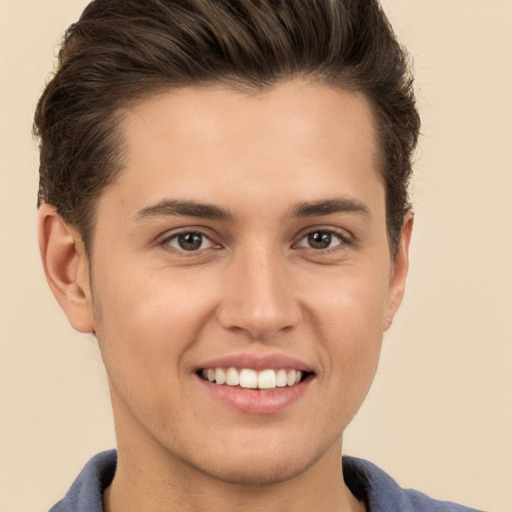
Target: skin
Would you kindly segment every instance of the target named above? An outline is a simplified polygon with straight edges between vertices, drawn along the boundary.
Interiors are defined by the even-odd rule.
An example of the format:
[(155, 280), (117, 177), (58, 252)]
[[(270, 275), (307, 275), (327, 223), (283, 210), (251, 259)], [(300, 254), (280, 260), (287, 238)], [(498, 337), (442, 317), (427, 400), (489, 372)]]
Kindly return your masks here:
[[(364, 400), (375, 374), (384, 333), (401, 303), (407, 274), (412, 215), (407, 215), (395, 261), (391, 261), (385, 225), (385, 189), (379, 173), (372, 112), (363, 95), (303, 81), (290, 81), (253, 96), (220, 87), (186, 88), (158, 95), (126, 111), (121, 125), (127, 148), (123, 173), (99, 198), (90, 268), (78, 233), (45, 204), (40, 209), (40, 246), (48, 282), (75, 329), (96, 335), (108, 373), (118, 445), (117, 474), (104, 497), (106, 511), (159, 510), (192, 511), (212, 510), (333, 511), (365, 510), (344, 484), (339, 465), (343, 432)], [(304, 393), (293, 404), (273, 414), (249, 414), (221, 404), (207, 393), (194, 371), (204, 361), (237, 353), (252, 354), (284, 353), (307, 363), (315, 372)], [(230, 219), (174, 214), (167, 208), (147, 210), (167, 200), (213, 205), (229, 213)], [(298, 205), (340, 198), (362, 207), (357, 211), (307, 212), (296, 216)], [(185, 252), (174, 234), (202, 232), (201, 249)], [(331, 236), (328, 248), (311, 247), (311, 232)]]

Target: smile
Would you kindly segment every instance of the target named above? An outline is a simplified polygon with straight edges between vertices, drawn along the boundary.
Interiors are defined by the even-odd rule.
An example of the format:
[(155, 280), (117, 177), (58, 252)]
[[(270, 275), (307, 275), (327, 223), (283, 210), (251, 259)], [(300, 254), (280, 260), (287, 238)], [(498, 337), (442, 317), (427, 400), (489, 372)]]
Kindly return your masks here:
[(220, 385), (236, 387), (247, 389), (261, 389), (259, 390), (291, 387), (297, 385), (305, 379), (309, 373), (294, 369), (264, 369), (259, 371), (247, 368), (239, 369), (233, 367), (227, 368), (216, 367), (218, 368), (203, 368), (197, 373), (202, 379)]

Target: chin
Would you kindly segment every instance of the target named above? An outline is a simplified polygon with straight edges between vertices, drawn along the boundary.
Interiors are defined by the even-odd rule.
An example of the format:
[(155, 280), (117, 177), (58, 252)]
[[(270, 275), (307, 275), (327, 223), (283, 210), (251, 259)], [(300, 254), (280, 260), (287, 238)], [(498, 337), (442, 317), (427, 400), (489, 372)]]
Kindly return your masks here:
[(206, 467), (198, 467), (199, 470), (211, 477), (231, 484), (253, 486), (272, 485), (287, 481), (297, 476), (305, 471), (309, 465), (296, 459), (284, 461), (277, 461), (273, 457), (266, 460), (244, 460), (242, 464), (238, 461), (224, 461), (228, 463), (221, 465), (213, 465)]
[(292, 446), (285, 439), (278, 445), (270, 443), (262, 443), (255, 440), (251, 446), (242, 447), (233, 442), (229, 450), (222, 450), (222, 455), (202, 452), (201, 457), (190, 457), (188, 462), (197, 470), (208, 476), (227, 483), (252, 486), (271, 485), (287, 481), (305, 472), (324, 456), (328, 448), (321, 446), (314, 447), (307, 443), (301, 443), (297, 446)]

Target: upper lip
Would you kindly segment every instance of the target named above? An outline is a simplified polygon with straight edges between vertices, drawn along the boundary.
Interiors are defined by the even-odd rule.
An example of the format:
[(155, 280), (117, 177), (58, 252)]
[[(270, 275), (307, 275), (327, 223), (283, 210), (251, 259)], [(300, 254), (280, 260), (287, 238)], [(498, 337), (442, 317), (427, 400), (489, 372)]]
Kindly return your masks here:
[(201, 369), (216, 368), (226, 368), (233, 367), (241, 369), (245, 368), (260, 371), (266, 369), (286, 368), (300, 370), (306, 372), (314, 372), (313, 368), (308, 364), (296, 358), (280, 353), (274, 353), (270, 354), (259, 355), (251, 354), (233, 354), (209, 360), (197, 366), (197, 370)]

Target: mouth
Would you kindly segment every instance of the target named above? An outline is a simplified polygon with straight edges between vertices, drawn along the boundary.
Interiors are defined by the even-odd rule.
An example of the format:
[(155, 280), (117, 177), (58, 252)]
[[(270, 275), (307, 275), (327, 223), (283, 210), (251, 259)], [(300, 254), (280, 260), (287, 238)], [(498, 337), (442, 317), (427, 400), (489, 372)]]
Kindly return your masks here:
[(202, 380), (222, 386), (256, 391), (265, 390), (272, 390), (278, 388), (287, 388), (294, 387), (313, 376), (313, 372), (301, 370), (293, 368), (269, 368), (258, 370), (250, 368), (222, 367), (199, 368), (196, 373)]
[(201, 388), (207, 393), (208, 399), (213, 398), (215, 404), (222, 404), (230, 409), (239, 411), (245, 414), (266, 415), (284, 412), (292, 409), (293, 404), (302, 403), (303, 397), (312, 396), (309, 390), (314, 389), (312, 385), (316, 377), (315, 368), (306, 362), (286, 354), (273, 352), (265, 354), (254, 354), (244, 353), (230, 354), (214, 359), (200, 363), (194, 370), (197, 381), (202, 384)]

